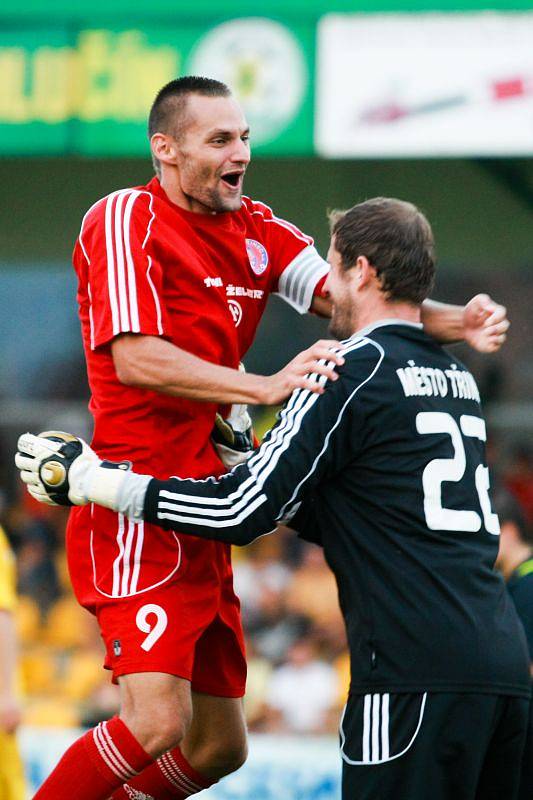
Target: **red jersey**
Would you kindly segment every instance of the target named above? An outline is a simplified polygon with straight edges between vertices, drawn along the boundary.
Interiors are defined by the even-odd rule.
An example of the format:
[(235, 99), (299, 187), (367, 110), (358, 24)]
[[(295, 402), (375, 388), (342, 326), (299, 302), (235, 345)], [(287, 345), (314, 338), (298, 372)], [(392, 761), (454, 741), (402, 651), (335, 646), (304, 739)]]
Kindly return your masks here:
[(268, 206), (244, 197), (241, 210), (213, 215), (188, 212), (170, 201), (156, 177), (145, 186), (116, 191), (94, 204), (85, 216), (74, 252), (74, 265), (79, 278), (78, 299), (91, 393), (90, 409), (95, 421), (93, 445), (100, 456), (115, 460), (131, 459), (137, 472), (148, 472), (165, 479), (179, 470), (181, 476), (202, 477), (221, 472), (221, 464), (209, 440), (218, 404), (193, 401), (121, 384), (116, 375), (109, 343), (122, 332), (161, 336), (177, 346), (212, 363), (235, 368), (251, 344), (270, 293), (278, 293), (302, 313), (309, 309), (315, 289), (329, 268), (313, 246), (313, 240), (290, 223), (276, 217)]

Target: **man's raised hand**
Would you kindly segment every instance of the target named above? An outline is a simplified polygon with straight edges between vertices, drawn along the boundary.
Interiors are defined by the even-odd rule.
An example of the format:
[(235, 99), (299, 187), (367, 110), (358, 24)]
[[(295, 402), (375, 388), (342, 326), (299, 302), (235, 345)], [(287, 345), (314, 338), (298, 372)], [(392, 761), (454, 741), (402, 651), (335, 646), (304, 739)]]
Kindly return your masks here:
[(510, 326), (505, 307), (496, 303), (487, 294), (477, 294), (466, 305), (463, 312), (464, 338), (467, 343), (478, 351), (486, 353), (497, 352), (505, 341), (507, 331)]
[(320, 340), (297, 355), (280, 371), (265, 379), (268, 383), (266, 404), (273, 405), (283, 402), (296, 388), (303, 388), (315, 393), (323, 393), (324, 389), (323, 382), (317, 382), (316, 375), (323, 376), (330, 380), (337, 380), (338, 375), (334, 367), (344, 365), (344, 359), (337, 351), (339, 347), (339, 342), (334, 340)]

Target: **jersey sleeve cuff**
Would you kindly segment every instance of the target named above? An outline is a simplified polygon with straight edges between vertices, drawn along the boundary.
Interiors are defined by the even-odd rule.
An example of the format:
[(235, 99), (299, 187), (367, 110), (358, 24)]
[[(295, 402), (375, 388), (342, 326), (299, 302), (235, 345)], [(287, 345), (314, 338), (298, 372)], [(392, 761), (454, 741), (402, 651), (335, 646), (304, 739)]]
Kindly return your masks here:
[(317, 284), (329, 271), (329, 265), (318, 253), (314, 246), (307, 246), (289, 263), (279, 278), (278, 289), (277, 293), (288, 303), (300, 313), (306, 313), (310, 309)]
[(93, 351), (102, 346), (108, 344), (120, 335), (133, 333), (137, 335), (155, 336), (159, 337), (166, 338), (167, 334), (158, 324), (144, 326), (141, 330), (132, 331), (131, 328), (115, 331), (104, 331), (91, 337), (91, 350)]

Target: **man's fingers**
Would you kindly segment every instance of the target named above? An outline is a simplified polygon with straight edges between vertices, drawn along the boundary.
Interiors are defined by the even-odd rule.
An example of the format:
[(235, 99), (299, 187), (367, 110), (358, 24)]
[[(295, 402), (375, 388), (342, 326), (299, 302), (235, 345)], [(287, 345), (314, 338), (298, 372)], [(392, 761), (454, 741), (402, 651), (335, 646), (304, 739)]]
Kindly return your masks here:
[(324, 388), (323, 384), (316, 381), (311, 378), (302, 377), (301, 381), (299, 382), (298, 387), (316, 394), (321, 394), (324, 392)]
[(491, 326), (484, 331), (485, 335), (490, 338), (505, 335), (510, 327), (510, 323), (503, 321), (495, 325)]
[(319, 340), (305, 352), (308, 355), (317, 360), (324, 359), (331, 361), (338, 365), (344, 364), (345, 358), (338, 352), (336, 350), (339, 346), (339, 342), (332, 342), (323, 340)]
[(487, 343), (486, 352), (495, 352), (500, 349), (502, 345), (503, 345), (507, 338), (505, 334), (493, 338)]
[(506, 317), (504, 312), (503, 316), (498, 313), (500, 312), (494, 312), (491, 316), (487, 318), (483, 324), (484, 329), (491, 333), (493, 328), (497, 330), (498, 333), (502, 333), (507, 331), (510, 326), (510, 321)]
[(331, 380), (337, 380), (339, 376), (334, 367), (330, 364), (326, 364), (318, 362), (311, 362), (307, 365), (303, 365), (305, 366), (305, 373), (313, 373), (317, 374), (324, 375)]
[(28, 485), (27, 489), (30, 495), (36, 500), (41, 503), (53, 506), (59, 505), (49, 497), (41, 483), (37, 485)]
[(16, 467), (20, 470), (24, 470), (32, 472), (37, 473), (40, 465), (40, 460), (22, 453), (17, 452), (15, 456), (15, 463)]
[(42, 458), (51, 455), (59, 450), (63, 446), (64, 442), (57, 442), (44, 438), (33, 435), (29, 433), (25, 433), (19, 437), (17, 447), (19, 451), (35, 458)]
[(23, 470), (20, 474), (21, 481), (28, 485), (37, 485), (41, 483), (38, 475), (36, 472)]

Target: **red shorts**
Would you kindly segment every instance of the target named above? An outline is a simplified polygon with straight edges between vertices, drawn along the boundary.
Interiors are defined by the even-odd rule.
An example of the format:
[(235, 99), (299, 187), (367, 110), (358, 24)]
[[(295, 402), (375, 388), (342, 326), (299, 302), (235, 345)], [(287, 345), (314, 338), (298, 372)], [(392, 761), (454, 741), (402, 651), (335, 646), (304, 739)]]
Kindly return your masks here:
[(225, 697), (242, 697), (245, 691), (246, 665), (239, 601), (233, 590), (230, 546), (168, 531), (143, 522), (134, 523), (119, 514), (94, 506), (72, 509), (67, 528), (67, 552), (72, 583), (79, 603), (97, 616), (106, 649), (105, 667), (113, 671), (113, 677), (140, 672), (159, 672), (172, 674), (189, 680), (194, 691)]

